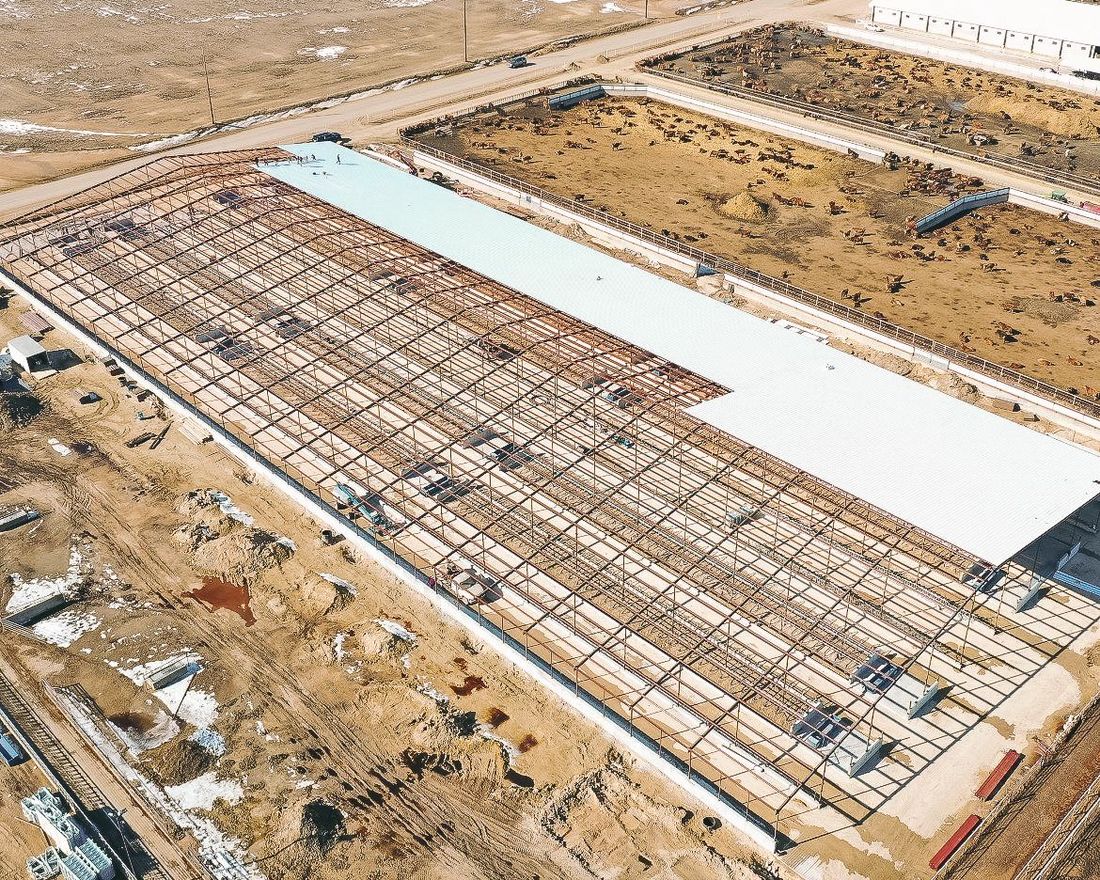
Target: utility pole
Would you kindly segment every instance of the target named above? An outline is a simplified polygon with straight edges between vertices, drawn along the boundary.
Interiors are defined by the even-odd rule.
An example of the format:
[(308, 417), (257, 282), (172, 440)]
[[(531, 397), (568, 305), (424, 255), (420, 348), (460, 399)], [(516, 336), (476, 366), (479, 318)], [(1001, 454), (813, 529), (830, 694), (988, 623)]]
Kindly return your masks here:
[(464, 62), (469, 62), (467, 30), (467, 0), (462, 0), (462, 20), (463, 48)]
[(649, 18), (648, 12), (649, 0), (645, 0), (644, 11), (644, 18), (647, 22)]
[(202, 58), (208, 98), (208, 103), (210, 116), (211, 126), (216, 126), (212, 97), (212, 93), (206, 53), (204, 48)]

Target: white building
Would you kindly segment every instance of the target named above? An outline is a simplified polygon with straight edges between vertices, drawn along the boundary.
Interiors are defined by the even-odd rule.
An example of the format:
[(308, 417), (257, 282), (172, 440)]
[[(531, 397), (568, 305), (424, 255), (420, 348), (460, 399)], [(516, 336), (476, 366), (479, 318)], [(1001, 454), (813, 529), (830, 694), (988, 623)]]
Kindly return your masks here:
[(1077, 70), (1100, 72), (1100, 6), (1073, 0), (996, 0), (870, 0), (872, 20), (878, 24), (946, 36), (974, 43), (1024, 52), (1052, 59), (1054, 67), (1059, 63)]
[(22, 367), (24, 371), (29, 372), (41, 369), (48, 369), (50, 365), (48, 351), (30, 336), (19, 336), (11, 340), (8, 345), (7, 352), (13, 362)]
[(27, 869), (31, 880), (51, 880), (59, 876), (64, 880), (114, 880), (115, 869), (110, 859), (94, 840), (90, 839), (78, 819), (68, 813), (64, 803), (48, 789), (42, 789), (20, 801), (25, 820), (40, 827), (52, 845), (40, 855), (27, 860)]

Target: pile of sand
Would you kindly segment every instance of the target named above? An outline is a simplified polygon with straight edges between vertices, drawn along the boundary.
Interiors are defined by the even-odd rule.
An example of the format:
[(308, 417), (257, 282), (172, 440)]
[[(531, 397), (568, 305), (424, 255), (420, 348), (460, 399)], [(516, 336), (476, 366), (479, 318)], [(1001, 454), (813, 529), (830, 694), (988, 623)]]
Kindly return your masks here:
[(144, 774), (164, 786), (178, 785), (201, 776), (214, 766), (216, 757), (199, 743), (189, 739), (176, 739), (156, 748), (143, 753), (139, 765)]
[(738, 194), (715, 202), (715, 207), (719, 214), (732, 219), (747, 222), (762, 222), (768, 219), (769, 205), (765, 202), (757, 198), (747, 191), (743, 191)]
[(1004, 112), (1009, 115), (1015, 124), (1032, 126), (1071, 138), (1096, 138), (1100, 128), (1100, 108), (1057, 109), (1042, 99), (1025, 95), (1003, 96), (978, 94), (965, 104), (970, 112), (994, 115)]
[(265, 530), (251, 527), (242, 527), (227, 534), (202, 543), (193, 551), (195, 566), (242, 581), (249, 581), (261, 573), (286, 561), (294, 552), (293, 547), (286, 539)]

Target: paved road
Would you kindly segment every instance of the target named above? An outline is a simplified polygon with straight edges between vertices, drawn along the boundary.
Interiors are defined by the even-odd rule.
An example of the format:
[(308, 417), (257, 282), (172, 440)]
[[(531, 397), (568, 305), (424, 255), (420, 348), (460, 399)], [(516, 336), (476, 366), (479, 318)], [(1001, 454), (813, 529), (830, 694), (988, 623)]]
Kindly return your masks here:
[[(663, 20), (639, 29), (588, 40), (536, 58), (532, 67), (513, 71), (501, 63), (347, 101), (331, 107), (230, 132), (157, 153), (163, 155), (237, 149), (304, 141), (318, 130), (338, 130), (360, 143), (394, 138), (399, 127), (449, 112), (456, 112), (512, 94), (556, 83), (564, 79), (590, 73), (611, 77), (633, 78), (635, 62), (658, 51), (689, 45), (710, 37), (737, 32), (766, 23), (795, 18), (824, 24), (844, 19), (850, 21), (866, 12), (866, 0), (750, 0), (714, 12)], [(64, 178), (0, 194), (0, 219), (7, 219), (102, 182), (147, 162), (152, 154), (144, 154)]]

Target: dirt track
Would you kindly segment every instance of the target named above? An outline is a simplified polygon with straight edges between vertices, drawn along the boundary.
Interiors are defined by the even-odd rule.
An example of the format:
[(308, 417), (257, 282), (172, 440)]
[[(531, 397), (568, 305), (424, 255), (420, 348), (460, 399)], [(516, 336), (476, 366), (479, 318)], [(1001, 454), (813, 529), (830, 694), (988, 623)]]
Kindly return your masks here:
[(652, 101), (605, 99), (556, 114), (534, 106), (504, 117), (486, 116), (459, 127), (452, 137), (421, 136), (428, 142), (570, 198), (576, 198), (681, 240), (981, 356), (1090, 396), (1100, 394), (1100, 344), (1100, 314), (1093, 285), (1100, 256), (1100, 233), (1006, 204), (970, 214), (918, 241), (906, 225), (961, 193), (980, 188), (980, 180), (930, 176), (912, 165), (891, 170)]
[[(319, 526), (214, 446), (194, 444), (174, 421), (162, 446), (127, 449), (121, 441), (166, 424), (161, 415), (139, 423), (135, 414), (160, 412), (150, 398), (139, 402), (94, 364), (80, 364), (34, 383), (46, 409), (23, 427), (4, 422), (1, 473), (18, 475), (17, 485), (0, 494), (0, 506), (31, 502), (44, 514), (40, 523), (2, 537), (0, 573), (54, 579), (69, 566), (74, 539), (82, 557), (75, 620), (92, 627), (63, 646), (6, 638), (29, 678), (83, 686), (95, 701), (109, 735), (134, 747), (133, 766), (160, 786), (184, 785), (208, 772), (241, 790), (240, 800), (191, 809), (244, 842), (271, 880), (359, 876), (420, 878), (650, 876), (751, 878), (750, 857), (728, 830), (706, 831), (703, 812), (677, 789), (646, 772), (524, 675), (344, 543), (328, 546), (319, 539)], [(122, 674), (181, 653), (197, 654), (203, 666), (177, 710)], [(204, 489), (221, 488), (254, 523), (226, 513)], [(0, 335), (15, 335), (20, 304), (0, 310)], [(341, 817), (325, 829), (317, 804), (333, 805)], [(199, 589), (214, 576), (240, 586), (240, 590)], [(96, 390), (103, 401), (78, 405), (76, 391)], [(54, 332), (46, 338), (51, 350), (75, 345)], [(75, 451), (63, 456), (46, 445), (51, 436)]]

